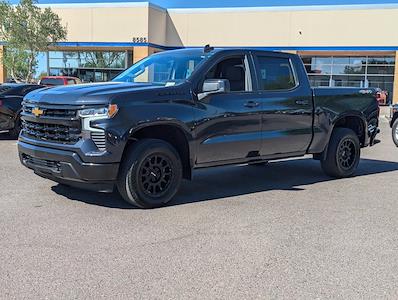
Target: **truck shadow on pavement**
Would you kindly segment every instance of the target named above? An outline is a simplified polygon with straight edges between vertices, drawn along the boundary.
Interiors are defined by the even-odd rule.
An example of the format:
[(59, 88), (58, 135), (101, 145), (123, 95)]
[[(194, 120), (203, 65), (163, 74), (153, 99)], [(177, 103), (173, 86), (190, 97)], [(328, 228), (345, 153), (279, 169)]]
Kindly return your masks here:
[[(338, 180), (333, 178), (327, 177), (322, 171), (319, 162), (311, 159), (293, 160), (272, 162), (267, 165), (251, 166), (234, 166), (213, 168), (205, 170), (195, 171), (193, 182), (183, 181), (179, 192), (176, 196), (174, 200), (169, 203), (167, 207), (198, 202), (207, 201), (273, 190), (279, 190), (298, 191), (305, 190), (305, 186), (317, 183)], [(104, 194), (81, 190), (60, 185), (56, 185), (52, 187), (54, 192), (71, 200), (83, 202), (89, 204), (112, 208), (127, 209), (135, 209), (124, 201), (115, 191), (113, 194)], [(398, 170), (398, 162), (393, 162), (377, 160), (362, 159), (355, 177), (365, 176), (396, 171)]]

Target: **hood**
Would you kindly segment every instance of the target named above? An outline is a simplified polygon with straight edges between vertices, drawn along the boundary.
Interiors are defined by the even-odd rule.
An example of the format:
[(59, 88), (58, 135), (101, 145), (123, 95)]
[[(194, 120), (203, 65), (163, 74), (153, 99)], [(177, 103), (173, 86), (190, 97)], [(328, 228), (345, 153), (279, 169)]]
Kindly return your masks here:
[(107, 82), (105, 83), (83, 84), (64, 86), (53, 87), (36, 90), (26, 95), (24, 99), (25, 101), (41, 103), (42, 104), (68, 105), (82, 105), (105, 104), (109, 103), (115, 94), (126, 93), (157, 88), (162, 88), (163, 86), (149, 84), (133, 83)]

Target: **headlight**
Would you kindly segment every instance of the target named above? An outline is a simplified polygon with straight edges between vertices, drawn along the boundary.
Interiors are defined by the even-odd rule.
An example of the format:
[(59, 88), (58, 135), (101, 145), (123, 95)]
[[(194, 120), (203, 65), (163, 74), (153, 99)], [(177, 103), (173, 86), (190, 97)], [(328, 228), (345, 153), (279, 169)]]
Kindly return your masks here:
[(118, 110), (118, 106), (115, 104), (111, 104), (107, 107), (94, 108), (90, 108), (84, 109), (79, 111), (79, 116), (82, 118), (86, 118), (91, 117), (100, 118), (102, 117), (107, 118), (111, 118), (115, 116), (117, 114)]

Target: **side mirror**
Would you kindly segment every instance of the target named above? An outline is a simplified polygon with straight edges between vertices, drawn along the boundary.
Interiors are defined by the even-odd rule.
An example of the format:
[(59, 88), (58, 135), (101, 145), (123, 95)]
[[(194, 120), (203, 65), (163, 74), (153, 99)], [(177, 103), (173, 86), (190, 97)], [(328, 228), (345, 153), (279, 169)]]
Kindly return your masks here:
[(198, 99), (201, 100), (211, 94), (225, 93), (230, 91), (230, 85), (229, 80), (225, 79), (208, 79), (204, 81), (202, 89), (202, 92), (198, 94)]

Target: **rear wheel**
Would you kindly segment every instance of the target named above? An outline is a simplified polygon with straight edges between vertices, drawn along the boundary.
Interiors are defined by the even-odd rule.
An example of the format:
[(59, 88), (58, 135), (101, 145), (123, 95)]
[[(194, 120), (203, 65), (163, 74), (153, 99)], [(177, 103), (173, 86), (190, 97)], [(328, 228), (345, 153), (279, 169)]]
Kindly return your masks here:
[(151, 139), (145, 139), (131, 145), (128, 151), (127, 155), (122, 163), (117, 185), (118, 189), (124, 200), (133, 205), (142, 208), (152, 208), (162, 206), (168, 202), (174, 197), (178, 190), (182, 179), (182, 164), (178, 152), (169, 144), (161, 140)]
[(398, 147), (398, 119), (393, 123), (392, 130), (392, 137), (394, 142), (397, 147)]
[(328, 175), (332, 177), (341, 178), (349, 177), (353, 175), (357, 168), (360, 160), (360, 143), (358, 137), (354, 131), (350, 129), (346, 128), (336, 128), (333, 132), (330, 141), (326, 158), (325, 160), (321, 161), (321, 165), (324, 172)]

